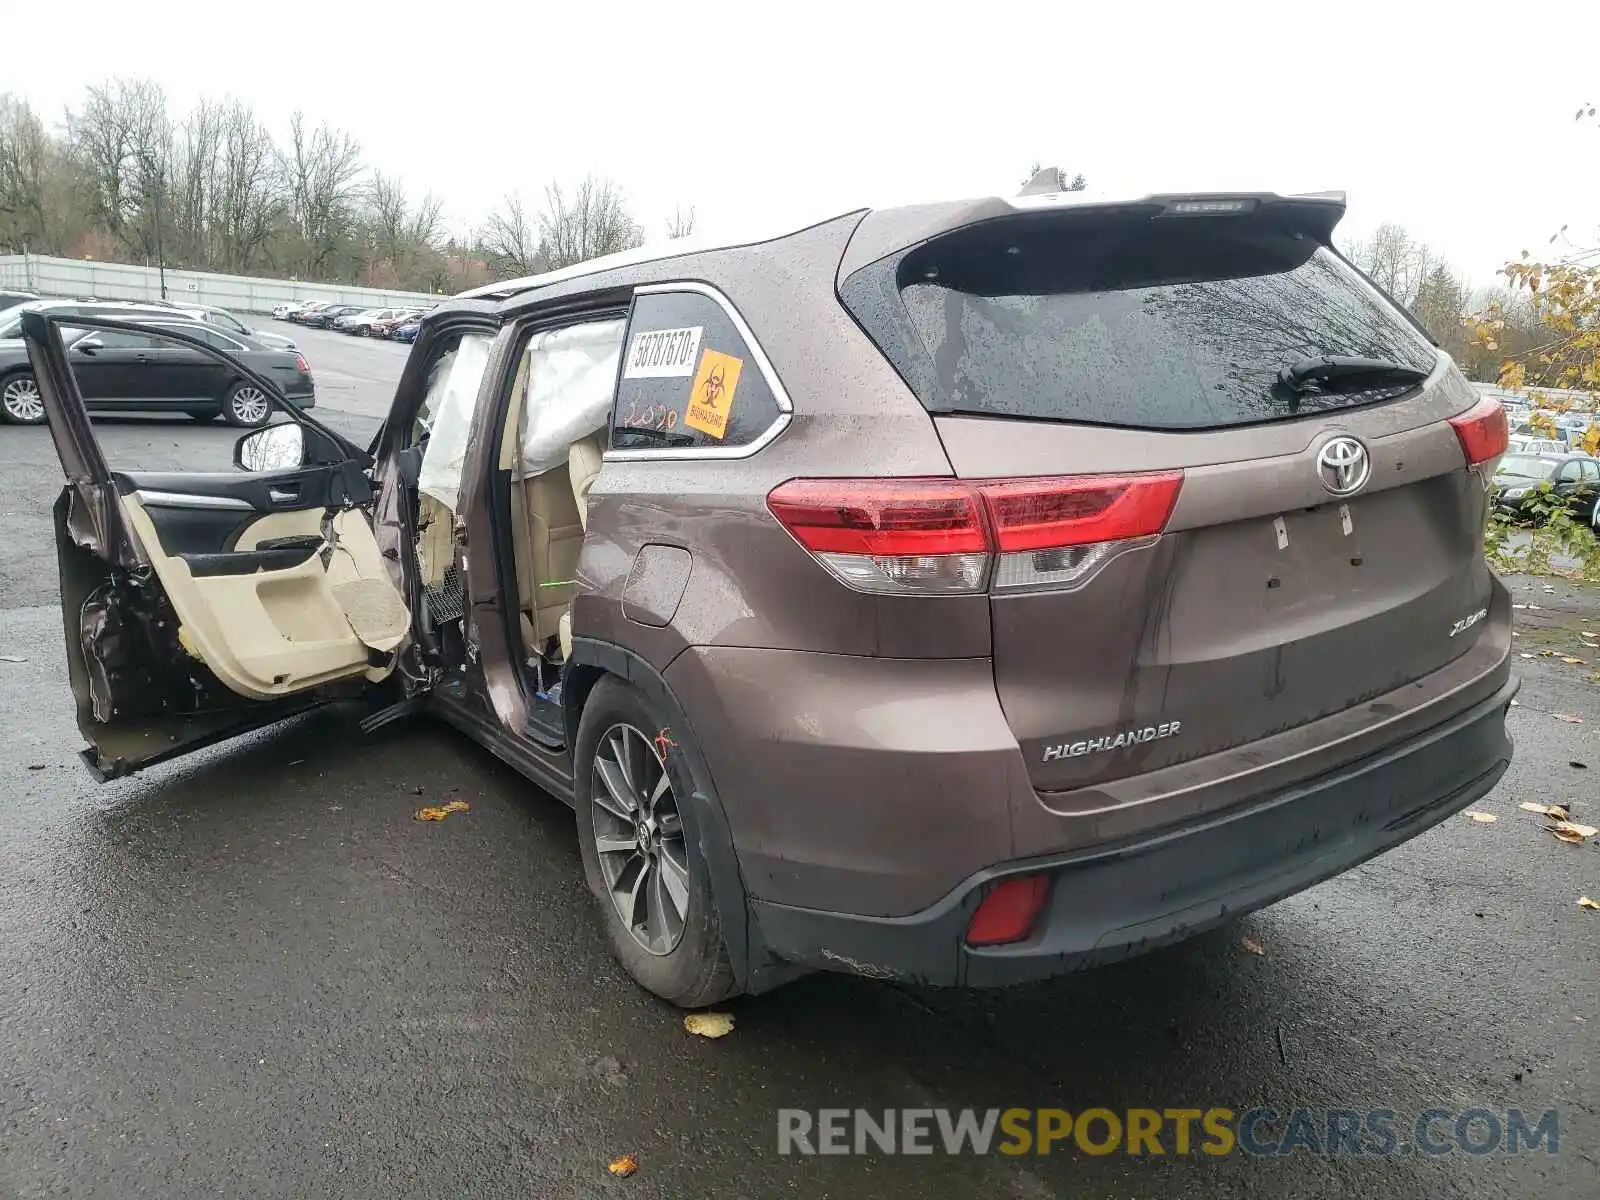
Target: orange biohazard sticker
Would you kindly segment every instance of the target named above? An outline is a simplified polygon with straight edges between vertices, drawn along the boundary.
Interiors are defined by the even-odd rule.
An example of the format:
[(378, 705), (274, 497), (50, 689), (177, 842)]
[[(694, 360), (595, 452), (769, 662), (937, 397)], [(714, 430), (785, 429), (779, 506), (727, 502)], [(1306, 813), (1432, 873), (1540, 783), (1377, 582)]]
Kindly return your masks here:
[(719, 440), (724, 438), (742, 367), (740, 358), (707, 349), (702, 352), (698, 369), (694, 377), (684, 421), (686, 426)]

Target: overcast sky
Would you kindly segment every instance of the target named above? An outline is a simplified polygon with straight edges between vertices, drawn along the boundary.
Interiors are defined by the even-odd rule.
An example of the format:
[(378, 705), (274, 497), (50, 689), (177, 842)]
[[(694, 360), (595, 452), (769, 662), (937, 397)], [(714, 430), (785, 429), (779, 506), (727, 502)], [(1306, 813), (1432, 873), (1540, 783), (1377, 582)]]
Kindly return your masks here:
[(176, 111), (203, 95), (243, 97), (279, 136), (295, 108), (353, 132), (368, 163), (443, 196), (452, 229), (471, 229), (508, 190), (536, 198), (545, 181), (601, 172), (618, 180), (654, 239), (675, 204), (693, 205), (706, 235), (780, 229), (859, 206), (1013, 192), (1034, 160), (1086, 173), (1094, 190), (1119, 195), (1199, 189), (1347, 190), (1349, 234), (1396, 220), (1439, 248), (1478, 285), (1523, 248), (1539, 253), (1557, 227), (1600, 227), (1600, 127), (1574, 124), (1580, 102), (1600, 102), (1600, 75), (1589, 61), (1568, 83), (1548, 57), (1552, 47), (1600, 48), (1600, 0), (1550, 0), (1489, 8), (1403, 0), (1297, 3), (874, 3), (679, 0), (675, 3), (298, 3), (79, 3), (63, 9), (7, 3), (1, 85), (54, 117), (107, 75), (148, 75), (164, 85)]

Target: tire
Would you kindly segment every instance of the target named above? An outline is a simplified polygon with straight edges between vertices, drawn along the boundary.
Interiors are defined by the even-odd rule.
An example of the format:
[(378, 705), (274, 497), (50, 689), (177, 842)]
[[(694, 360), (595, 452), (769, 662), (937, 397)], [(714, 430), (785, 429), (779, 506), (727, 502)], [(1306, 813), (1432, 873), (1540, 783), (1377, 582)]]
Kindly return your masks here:
[(228, 424), (238, 427), (255, 428), (266, 424), (272, 416), (274, 405), (270, 397), (254, 384), (243, 379), (231, 385), (223, 397), (221, 415)]
[[(663, 762), (656, 739), (667, 723), (640, 691), (614, 677), (606, 677), (590, 693), (580, 721), (574, 753), (576, 825), (586, 879), (616, 958), (641, 987), (680, 1007), (695, 1008), (717, 1003), (738, 991), (721, 931), (706, 865), (701, 858), (691, 810), (676, 799), (693, 793), (694, 784), (686, 758), (669, 746)], [(642, 920), (628, 922), (621, 914), (631, 900)], [(687, 733), (675, 729), (669, 736), (681, 742)], [(601, 851), (601, 837), (607, 838), (611, 848)]]
[(222, 415), (220, 411), (216, 410), (190, 410), (187, 414), (190, 418), (198, 423), (204, 424), (212, 422)]
[(45, 423), (46, 418), (37, 381), (31, 372), (23, 371), (5, 376), (0, 382), (0, 419), (12, 424), (37, 425)]

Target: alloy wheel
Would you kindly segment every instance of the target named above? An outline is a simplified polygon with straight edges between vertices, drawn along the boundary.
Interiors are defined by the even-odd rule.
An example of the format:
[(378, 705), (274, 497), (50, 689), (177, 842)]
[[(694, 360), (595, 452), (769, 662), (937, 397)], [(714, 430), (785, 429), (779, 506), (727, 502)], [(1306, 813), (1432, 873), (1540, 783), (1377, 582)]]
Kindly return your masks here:
[(669, 955), (681, 941), (688, 912), (690, 875), (682, 822), (666, 765), (656, 744), (634, 726), (618, 722), (600, 737), (594, 757), (590, 792), (593, 830), (601, 875), (619, 918), (637, 943), (652, 955)]
[(19, 376), (8, 381), (0, 393), (0, 403), (9, 417), (18, 422), (33, 423), (43, 419), (45, 414), (41, 395), (36, 381), (30, 376)]
[(233, 394), (230, 403), (234, 415), (241, 424), (253, 425), (263, 423), (269, 415), (271, 407), (268, 397), (260, 389), (247, 385), (237, 389)]

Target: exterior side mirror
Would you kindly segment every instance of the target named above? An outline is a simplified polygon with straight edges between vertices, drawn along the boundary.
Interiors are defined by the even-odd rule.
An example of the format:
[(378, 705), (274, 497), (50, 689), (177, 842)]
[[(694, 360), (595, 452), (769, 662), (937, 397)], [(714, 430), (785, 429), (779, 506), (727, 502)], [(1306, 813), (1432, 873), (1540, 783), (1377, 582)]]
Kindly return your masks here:
[(266, 426), (246, 434), (235, 443), (234, 464), (238, 469), (253, 472), (260, 472), (292, 470), (304, 466), (305, 446), (303, 429), (298, 423), (289, 422)]
[(94, 335), (81, 339), (72, 346), (72, 350), (91, 356), (104, 346), (102, 340)]

